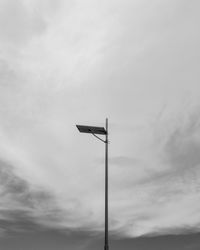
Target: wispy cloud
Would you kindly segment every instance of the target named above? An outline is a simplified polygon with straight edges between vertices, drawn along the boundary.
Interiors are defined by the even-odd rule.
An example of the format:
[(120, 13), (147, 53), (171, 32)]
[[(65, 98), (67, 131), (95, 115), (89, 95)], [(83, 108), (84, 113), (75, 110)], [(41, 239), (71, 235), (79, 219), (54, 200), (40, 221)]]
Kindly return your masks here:
[(61, 211), (57, 205), (56, 198), (50, 190), (45, 190), (44, 188), (40, 187), (33, 186), (15, 173), (15, 168), (8, 163), (1, 160), (0, 165), (0, 194), (1, 198), (0, 205), (0, 213), (1, 227), (5, 232), (8, 231), (32, 230), (46, 227), (46, 223), (50, 225), (49, 220), (54, 221), (54, 228), (57, 222), (62, 221)]
[(103, 145), (87, 136), (77, 133), (75, 123), (94, 123), (102, 125), (105, 117), (110, 116), (112, 121), (109, 128), (110, 184), (110, 230), (114, 233), (131, 237), (146, 234), (177, 233), (190, 230), (199, 230), (199, 201), (198, 197), (199, 185), (199, 151), (200, 147), (199, 128), (199, 70), (197, 66), (199, 51), (198, 2), (189, 4), (184, 1), (152, 1), (150, 5), (148, 1), (97, 1), (49, 1), (0, 1), (2, 14), (0, 18), (0, 145), (1, 167), (1, 215), (7, 229), (10, 223), (29, 223), (35, 223), (43, 227), (54, 227), (62, 229), (98, 231), (103, 230), (104, 192), (104, 172), (102, 159), (104, 155)]
[[(158, 234), (169, 233), (180, 233), (199, 230), (199, 199), (198, 195), (200, 186), (199, 179), (199, 142), (199, 119), (198, 112), (195, 110), (189, 114), (182, 116), (181, 122), (174, 124), (174, 128), (169, 130), (168, 129), (172, 119), (165, 123), (164, 129), (169, 131), (164, 133), (159, 146), (157, 140), (155, 140), (156, 144), (155, 147), (159, 149), (157, 155), (153, 150), (151, 156), (155, 156), (153, 163), (151, 158), (148, 163), (148, 157), (144, 155), (144, 159), (150, 170), (146, 176), (143, 174), (137, 184), (132, 189), (130, 184), (129, 187), (132, 191), (133, 199), (125, 205), (126, 207), (132, 203), (133, 211), (126, 220), (130, 222), (130, 234), (134, 234), (153, 233)], [(124, 229), (127, 233), (127, 225), (125, 222)], [(163, 132), (157, 131), (158, 134)]]

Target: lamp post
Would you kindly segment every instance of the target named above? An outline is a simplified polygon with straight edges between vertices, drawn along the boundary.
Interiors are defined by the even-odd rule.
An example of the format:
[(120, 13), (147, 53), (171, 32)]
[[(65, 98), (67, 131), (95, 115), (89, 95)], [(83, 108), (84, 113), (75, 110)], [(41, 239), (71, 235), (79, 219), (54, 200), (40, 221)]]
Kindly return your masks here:
[[(104, 250), (109, 250), (108, 233), (108, 120), (106, 117), (106, 128), (102, 127), (98, 127), (81, 125), (76, 125), (76, 126), (81, 133), (89, 133), (91, 134), (101, 141), (105, 143), (105, 239)], [(104, 140), (96, 135), (96, 134), (105, 135), (105, 140)]]

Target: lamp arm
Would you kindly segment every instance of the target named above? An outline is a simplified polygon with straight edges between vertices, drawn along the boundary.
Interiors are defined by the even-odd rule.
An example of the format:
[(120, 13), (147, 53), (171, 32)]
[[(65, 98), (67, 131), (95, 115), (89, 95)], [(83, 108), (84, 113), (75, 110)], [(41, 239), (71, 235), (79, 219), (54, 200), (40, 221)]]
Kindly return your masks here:
[(106, 141), (102, 139), (93, 133), (91, 133), (93, 136), (105, 143), (106, 143)]

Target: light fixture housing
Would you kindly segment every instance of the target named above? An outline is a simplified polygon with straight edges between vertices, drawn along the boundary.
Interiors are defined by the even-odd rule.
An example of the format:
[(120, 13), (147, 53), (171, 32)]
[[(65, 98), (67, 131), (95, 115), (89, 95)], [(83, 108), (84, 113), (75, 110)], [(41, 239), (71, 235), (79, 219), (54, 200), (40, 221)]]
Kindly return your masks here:
[(97, 134), (106, 135), (107, 133), (104, 127), (87, 126), (83, 125), (76, 125), (76, 126), (81, 133), (86, 133)]

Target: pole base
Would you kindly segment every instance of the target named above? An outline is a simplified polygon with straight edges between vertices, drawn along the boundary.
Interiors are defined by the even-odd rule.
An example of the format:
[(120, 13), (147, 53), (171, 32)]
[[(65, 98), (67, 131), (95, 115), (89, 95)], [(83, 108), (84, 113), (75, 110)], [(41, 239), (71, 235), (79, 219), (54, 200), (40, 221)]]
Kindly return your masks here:
[(109, 246), (108, 245), (106, 246), (105, 244), (104, 249), (105, 250), (109, 250)]

